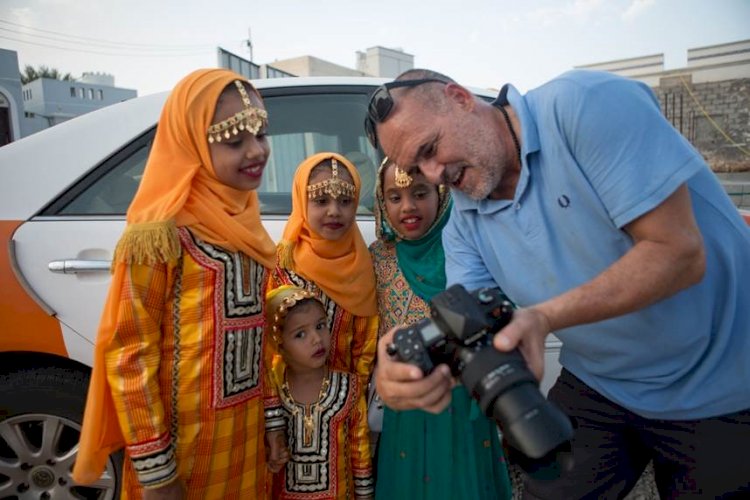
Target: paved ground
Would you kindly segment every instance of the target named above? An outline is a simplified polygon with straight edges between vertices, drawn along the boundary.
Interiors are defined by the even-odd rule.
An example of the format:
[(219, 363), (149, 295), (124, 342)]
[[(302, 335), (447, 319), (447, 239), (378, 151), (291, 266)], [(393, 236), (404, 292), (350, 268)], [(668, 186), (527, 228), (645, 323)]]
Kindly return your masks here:
[[(653, 477), (653, 469), (650, 464), (634, 488), (625, 498), (625, 500), (660, 500)], [(513, 500), (519, 500), (522, 498), (523, 489), (520, 469), (516, 466), (511, 465), (510, 470), (511, 480), (514, 487)]]

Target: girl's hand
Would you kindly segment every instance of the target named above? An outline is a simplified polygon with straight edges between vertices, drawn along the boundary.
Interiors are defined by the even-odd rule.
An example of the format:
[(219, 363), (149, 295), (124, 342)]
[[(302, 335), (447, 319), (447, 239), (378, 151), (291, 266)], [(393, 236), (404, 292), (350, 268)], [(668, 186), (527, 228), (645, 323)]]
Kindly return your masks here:
[(284, 431), (274, 431), (266, 434), (267, 464), (268, 469), (273, 473), (279, 472), (284, 465), (289, 461), (290, 457), (289, 451), (286, 444), (286, 440)]

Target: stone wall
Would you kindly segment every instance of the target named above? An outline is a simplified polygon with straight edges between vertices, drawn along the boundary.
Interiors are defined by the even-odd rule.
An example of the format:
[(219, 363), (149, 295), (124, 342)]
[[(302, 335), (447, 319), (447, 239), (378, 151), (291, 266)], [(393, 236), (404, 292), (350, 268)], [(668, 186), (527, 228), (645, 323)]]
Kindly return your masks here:
[(660, 101), (664, 114), (672, 123), (701, 153), (715, 172), (738, 172), (750, 170), (750, 78), (704, 83), (693, 83), (689, 74), (662, 78), (659, 87), (653, 88)]

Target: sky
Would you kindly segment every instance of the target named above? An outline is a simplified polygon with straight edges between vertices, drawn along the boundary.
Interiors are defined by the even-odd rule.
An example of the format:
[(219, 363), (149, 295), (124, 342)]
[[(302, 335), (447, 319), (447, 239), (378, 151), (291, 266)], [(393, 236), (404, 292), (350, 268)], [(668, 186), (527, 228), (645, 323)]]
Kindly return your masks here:
[(375, 46), (400, 49), (414, 56), (415, 66), (445, 73), (464, 85), (497, 89), (508, 81), (524, 92), (575, 66), (664, 53), (666, 70), (687, 66), (687, 49), (750, 39), (750, 0), (384, 0), (376, 1), (344, 0), (61, 0), (0, 0), (0, 48), (16, 50), (20, 67), (46, 65), (77, 77), (84, 72), (112, 73), (117, 87), (136, 89), (140, 96), (168, 89), (194, 68), (217, 66), (217, 45), (249, 59), (248, 38), (252, 41), (254, 63), (262, 64), (307, 54), (355, 69), (356, 52)]

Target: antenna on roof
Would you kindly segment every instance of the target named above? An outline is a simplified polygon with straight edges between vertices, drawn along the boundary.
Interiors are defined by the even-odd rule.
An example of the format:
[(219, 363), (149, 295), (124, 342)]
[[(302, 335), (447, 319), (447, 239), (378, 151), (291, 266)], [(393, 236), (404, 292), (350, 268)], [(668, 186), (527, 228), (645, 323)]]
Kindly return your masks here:
[(248, 49), (249, 53), (249, 59), (252, 63), (253, 59), (253, 47), (251, 37), (251, 29), (252, 28), (248, 27), (248, 37), (246, 41), (246, 45)]

